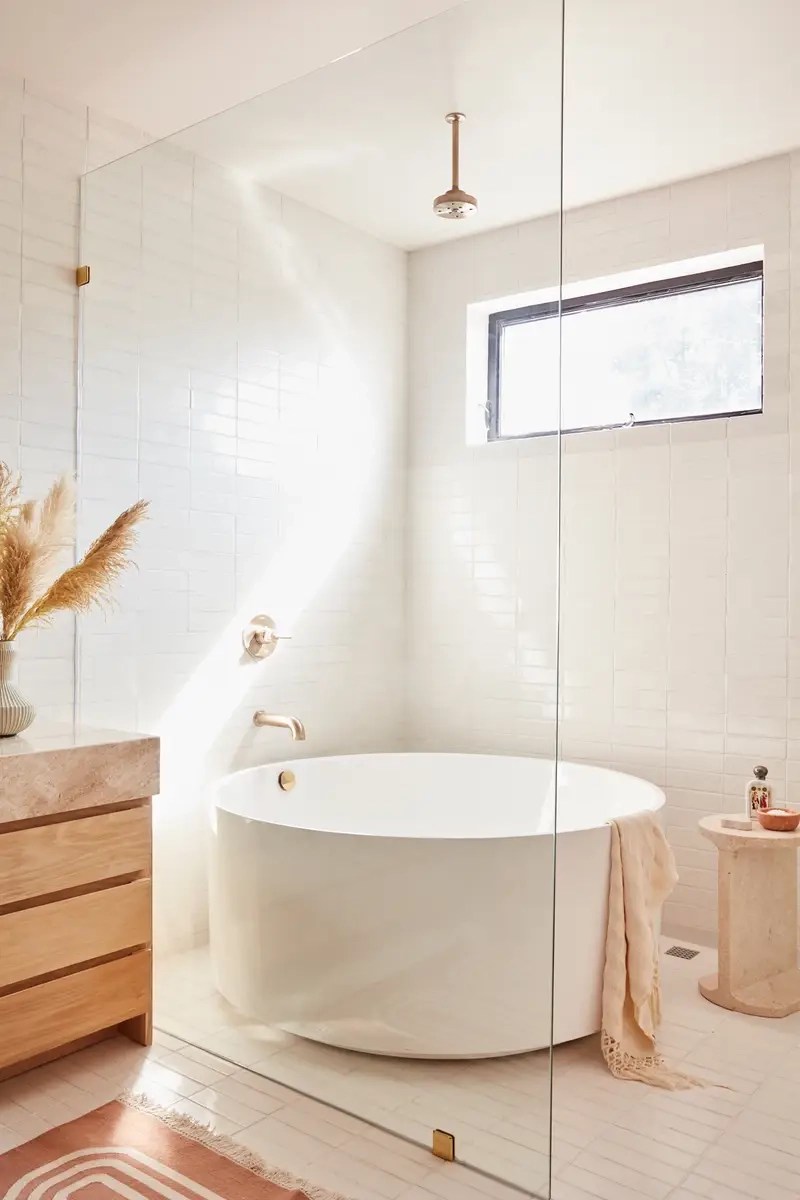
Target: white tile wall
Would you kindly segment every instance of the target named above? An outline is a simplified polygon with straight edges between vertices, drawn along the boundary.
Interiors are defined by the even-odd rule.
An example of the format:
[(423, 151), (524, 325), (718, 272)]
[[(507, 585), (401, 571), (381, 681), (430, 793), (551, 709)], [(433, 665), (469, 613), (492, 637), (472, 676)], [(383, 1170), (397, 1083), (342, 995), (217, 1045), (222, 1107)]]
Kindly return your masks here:
[[(565, 280), (581, 280), (742, 246), (766, 246), (765, 412), (763, 416), (563, 437), (561, 643), (561, 752), (568, 758), (597, 762), (646, 776), (668, 790), (668, 829), (682, 878), (667, 909), (668, 928), (709, 936), (714, 927), (715, 852), (696, 833), (702, 813), (738, 809), (752, 764), (764, 761), (781, 797), (799, 781), (797, 616), (800, 611), (796, 463), (800, 407), (790, 404), (792, 374), (800, 360), (800, 305), (791, 303), (800, 284), (792, 269), (800, 260), (800, 155), (792, 154), (567, 214), (565, 225)], [(466, 304), (557, 282), (557, 230), (552, 220), (534, 222), (412, 253), (410, 269), (410, 515), (409, 602), (414, 635), (410, 698), (410, 736), (418, 743), (444, 747), (553, 753), (556, 685), (557, 438), (468, 448), (464, 444)]]
[[(75, 467), (77, 302), (73, 271), (78, 261), (79, 175), (88, 168), (143, 144), (144, 135), (75, 106), (26, 81), (0, 75), (0, 459), (23, 471), (26, 493), (39, 494), (58, 473)], [(36, 700), (41, 721), (71, 720), (73, 709), (73, 621), (57, 620), (52, 628), (27, 635), (20, 643), (20, 683)]]
[[(22, 469), (27, 493), (40, 493), (59, 472), (79, 469), (79, 547), (140, 494), (153, 502), (137, 556), (139, 568), (119, 590), (117, 608), (80, 621), (76, 679), (72, 620), (21, 640), (21, 683), (38, 705), (41, 722), (72, 720), (157, 731), (164, 735), (164, 790), (157, 807), (158, 929), (161, 947), (175, 949), (202, 939), (205, 926), (204, 787), (218, 772), (291, 754), (392, 748), (402, 741), (402, 603), (405, 297), (405, 255), (277, 195), (238, 181), (164, 143), (137, 153), (147, 136), (16, 79), (0, 80), (0, 458)], [(242, 662), (240, 634), (245, 621), (267, 610), (294, 636), (267, 665)], [(256, 706), (296, 713), (305, 720), (310, 738), (302, 747), (249, 723)], [(80, 260), (91, 263), (93, 283), (80, 293), (81, 318), (73, 271)], [(76, 430), (76, 353), (82, 347), (82, 409)], [(109, 162), (85, 180), (81, 232), (80, 175)]]
[[(73, 626), (69, 619), (24, 641), (21, 673), (45, 720), (82, 719), (164, 732), (166, 789), (159, 808), (159, 844), (166, 863), (161, 937), (172, 949), (203, 936), (205, 875), (200, 792), (214, 772), (290, 753), (407, 745), (553, 753), (556, 692), (557, 443), (554, 438), (493, 447), (464, 447), (464, 308), (468, 302), (554, 282), (558, 263), (557, 223), (545, 219), (413, 254), (410, 262), (408, 459), (404, 450), (405, 256), (284, 198), (244, 185), (162, 143), (118, 162), (85, 182), (84, 247), (79, 255), (79, 174), (142, 145), (145, 136), (14, 79), (2, 79), (0, 114), (0, 456), (24, 470), (27, 491), (39, 491), (61, 470), (75, 468), (77, 301), (72, 272), (80, 257), (93, 264), (93, 284), (84, 292), (80, 544), (140, 493), (154, 500), (135, 575), (127, 580), (115, 613), (81, 622), (79, 678), (73, 679)], [(789, 395), (800, 348), (800, 305), (791, 303), (799, 247), (800, 153), (568, 214), (565, 253), (569, 280), (763, 242), (767, 253), (766, 415), (760, 417), (563, 439), (562, 752), (646, 774), (669, 789), (669, 829), (683, 877), (668, 914), (672, 927), (707, 934), (713, 926), (713, 858), (694, 830), (699, 813), (737, 805), (753, 761), (767, 761), (780, 792), (800, 779), (797, 555), (796, 417)], [(252, 667), (237, 658), (240, 624), (266, 607), (295, 635), (268, 664)], [(300, 748), (247, 724), (256, 705), (300, 712), (309, 725), (310, 740)], [(406, 636), (409, 653), (405, 704), (399, 683)], [(409, 522), (404, 585), (402, 548), (406, 498)]]
[[(82, 298), (84, 388), (80, 443), (80, 535), (83, 542), (140, 494), (153, 508), (137, 556), (139, 571), (125, 580), (117, 613), (81, 619), (78, 692), (80, 719), (161, 733), (163, 790), (156, 807), (157, 926), (162, 950), (202, 941), (206, 929), (205, 787), (215, 776), (240, 767), (305, 754), (392, 749), (402, 744), (404, 371), (406, 255), (341, 224), (162, 142), (85, 178), (82, 256), (94, 272)], [(268, 613), (290, 637), (268, 661), (256, 663), (242, 656), (241, 630), (257, 613)], [(284, 731), (252, 728), (252, 713), (258, 707), (302, 717), (309, 740), (293, 745)]]

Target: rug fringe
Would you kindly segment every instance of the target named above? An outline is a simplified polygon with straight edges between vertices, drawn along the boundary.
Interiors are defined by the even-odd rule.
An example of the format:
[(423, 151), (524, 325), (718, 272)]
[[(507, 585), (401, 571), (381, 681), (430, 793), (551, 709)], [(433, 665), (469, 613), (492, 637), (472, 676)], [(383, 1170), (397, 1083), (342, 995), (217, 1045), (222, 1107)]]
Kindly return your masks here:
[(173, 1131), (206, 1147), (239, 1166), (288, 1190), (300, 1190), (311, 1200), (350, 1200), (343, 1195), (318, 1186), (289, 1172), (270, 1166), (259, 1156), (231, 1137), (215, 1132), (211, 1126), (185, 1114), (158, 1103), (145, 1094), (126, 1091), (118, 1099), (120, 1104), (155, 1117)]

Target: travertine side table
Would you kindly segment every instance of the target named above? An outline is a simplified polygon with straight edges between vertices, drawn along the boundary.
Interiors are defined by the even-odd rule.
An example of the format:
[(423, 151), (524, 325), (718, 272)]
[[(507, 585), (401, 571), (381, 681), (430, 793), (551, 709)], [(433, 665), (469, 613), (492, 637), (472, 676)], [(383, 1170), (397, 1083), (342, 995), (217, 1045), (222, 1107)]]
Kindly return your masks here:
[(766, 1017), (782, 1017), (800, 1010), (800, 976), (797, 941), (798, 924), (796, 851), (800, 845), (800, 830), (793, 833), (775, 833), (757, 826), (747, 831), (723, 828), (720, 815), (700, 819), (700, 832), (716, 845), (719, 852), (718, 875), (718, 973), (699, 981), (700, 994), (714, 1003), (737, 1012)]

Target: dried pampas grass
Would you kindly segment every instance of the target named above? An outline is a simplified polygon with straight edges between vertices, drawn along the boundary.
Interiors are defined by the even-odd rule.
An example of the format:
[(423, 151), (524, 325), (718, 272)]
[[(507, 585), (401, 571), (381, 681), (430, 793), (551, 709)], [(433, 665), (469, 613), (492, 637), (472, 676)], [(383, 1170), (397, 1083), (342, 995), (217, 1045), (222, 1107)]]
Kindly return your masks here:
[(18, 506), (18, 499), (20, 487), (20, 480), (5, 463), (0, 462), (0, 524), (4, 524), (11, 516)]
[(17, 520), (10, 520), (3, 532), (2, 570), (0, 568), (0, 610), (3, 620), (3, 639), (7, 640), (14, 636), (13, 630), (35, 597), (36, 561), (36, 531), (26, 506), (22, 507)]
[(146, 501), (140, 501), (120, 515), (104, 533), (98, 537), (81, 560), (62, 574), (24, 614), (14, 628), (14, 636), (29, 625), (47, 620), (57, 611), (70, 610), (84, 613), (95, 603), (108, 598), (111, 586), (129, 562), (128, 554), (136, 540), (135, 527), (145, 514), (148, 506)]
[(47, 622), (58, 611), (84, 612), (94, 604), (108, 598), (111, 586), (129, 562), (128, 556), (136, 538), (136, 527), (147, 511), (147, 502), (140, 501), (122, 513), (92, 545), (80, 561), (53, 579), (58, 562), (73, 541), (75, 517), (75, 497), (73, 482), (67, 476), (56, 481), (42, 502), (18, 503), (19, 481), (4, 464), (0, 464), (0, 617), (2, 621), (2, 640), (10, 640), (30, 626)]

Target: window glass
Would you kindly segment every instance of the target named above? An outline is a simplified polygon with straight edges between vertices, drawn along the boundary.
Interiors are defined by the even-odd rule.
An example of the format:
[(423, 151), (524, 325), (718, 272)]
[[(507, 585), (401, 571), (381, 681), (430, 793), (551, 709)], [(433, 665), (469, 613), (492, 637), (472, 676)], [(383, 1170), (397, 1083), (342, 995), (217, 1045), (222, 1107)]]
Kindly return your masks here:
[(558, 306), (552, 304), (494, 314), (490, 321), (490, 437), (514, 437), (551, 432), (559, 429), (558, 380), (562, 362), (561, 429), (572, 430), (756, 412), (762, 409), (762, 264), (748, 264), (732, 279), (730, 270), (719, 272), (715, 283), (707, 273), (693, 280), (661, 281), (648, 290), (638, 287), (563, 302), (562, 348), (559, 354)]

